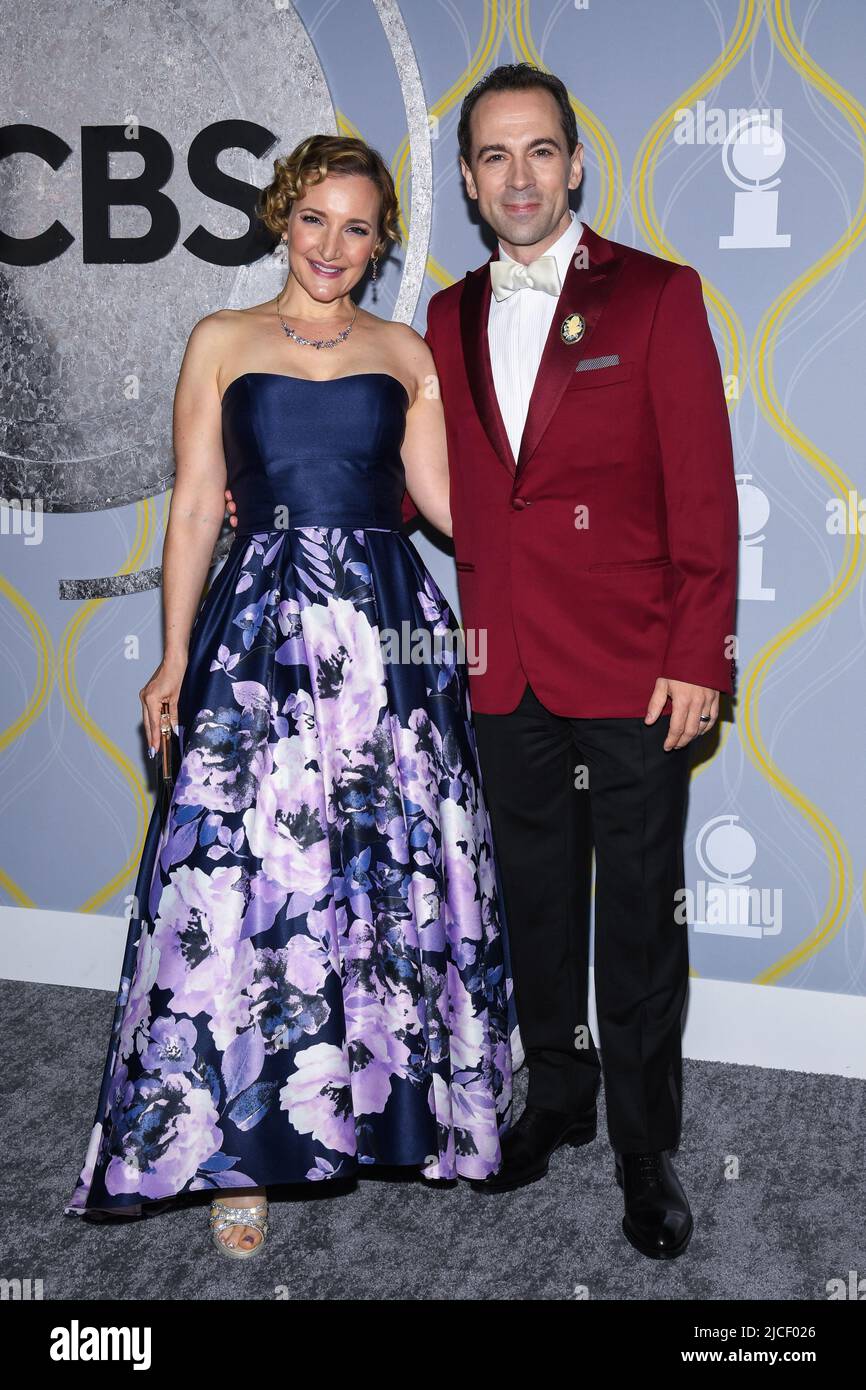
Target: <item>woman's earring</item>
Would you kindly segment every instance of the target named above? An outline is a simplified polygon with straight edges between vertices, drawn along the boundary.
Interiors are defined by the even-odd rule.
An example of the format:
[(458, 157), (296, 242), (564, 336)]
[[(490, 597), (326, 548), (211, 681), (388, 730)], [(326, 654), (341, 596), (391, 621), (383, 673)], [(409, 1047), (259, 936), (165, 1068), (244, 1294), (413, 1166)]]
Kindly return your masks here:
[(372, 269), (371, 281), (373, 288), (372, 298), (374, 302), (378, 302), (378, 290), (377, 286), (378, 270), (378, 257), (374, 254), (371, 259)]
[(275, 248), (274, 255), (277, 264), (284, 266), (288, 266), (289, 262), (288, 253), (288, 238), (284, 236), (280, 238), (280, 244), (278, 248)]

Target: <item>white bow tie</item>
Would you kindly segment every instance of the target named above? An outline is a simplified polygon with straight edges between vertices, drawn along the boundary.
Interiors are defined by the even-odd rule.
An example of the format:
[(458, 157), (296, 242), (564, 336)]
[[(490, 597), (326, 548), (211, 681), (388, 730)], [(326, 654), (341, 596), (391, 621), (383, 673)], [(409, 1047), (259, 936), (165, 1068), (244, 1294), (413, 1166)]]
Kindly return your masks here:
[(555, 257), (551, 255), (542, 255), (527, 265), (514, 261), (492, 260), (490, 264), (490, 275), (493, 294), (497, 301), (505, 300), (513, 293), (524, 288), (539, 290), (558, 297), (561, 289), (558, 267)]

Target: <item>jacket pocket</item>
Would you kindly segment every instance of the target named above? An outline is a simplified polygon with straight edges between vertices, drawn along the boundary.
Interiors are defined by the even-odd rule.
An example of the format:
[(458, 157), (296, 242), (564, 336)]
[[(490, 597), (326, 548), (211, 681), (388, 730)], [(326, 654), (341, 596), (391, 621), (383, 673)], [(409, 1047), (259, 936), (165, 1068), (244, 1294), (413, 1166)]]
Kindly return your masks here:
[(657, 557), (643, 560), (598, 563), (589, 565), (588, 571), (598, 573), (613, 573), (654, 568), (659, 568), (670, 565), (672, 562), (669, 557)]
[(603, 386), (625, 381), (631, 377), (634, 363), (626, 362), (617, 365), (572, 371), (567, 388), (569, 390)]
[(475, 571), (475, 563), (458, 560), (454, 562), (458, 571)]

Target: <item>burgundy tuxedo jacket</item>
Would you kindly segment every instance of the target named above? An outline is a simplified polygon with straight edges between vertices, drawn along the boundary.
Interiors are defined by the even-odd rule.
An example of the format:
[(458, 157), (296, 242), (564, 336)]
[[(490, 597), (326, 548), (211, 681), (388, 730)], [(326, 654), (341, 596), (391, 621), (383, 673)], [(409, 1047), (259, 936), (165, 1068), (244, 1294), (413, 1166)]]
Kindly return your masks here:
[[(496, 398), (488, 346), (489, 262), (430, 299), (426, 338), (433, 352), (446, 416), (454, 542), (463, 626), (486, 634), (486, 667), (469, 680), (472, 706), (479, 713), (508, 713), (517, 706), (527, 681), (551, 712), (570, 717), (642, 717), (659, 675), (732, 693), (735, 668), (729, 651), (734, 630), (738, 544), (738, 511), (729, 419), (720, 367), (703, 300), (700, 275), (693, 269), (606, 239), (584, 224), (580, 245), (585, 246), (589, 265), (569, 264), (537, 374), (518, 457), (514, 459)], [(578, 343), (562, 340), (563, 320), (577, 312), (586, 323)], [(416, 512), (408, 494), (404, 499), (404, 520)]]

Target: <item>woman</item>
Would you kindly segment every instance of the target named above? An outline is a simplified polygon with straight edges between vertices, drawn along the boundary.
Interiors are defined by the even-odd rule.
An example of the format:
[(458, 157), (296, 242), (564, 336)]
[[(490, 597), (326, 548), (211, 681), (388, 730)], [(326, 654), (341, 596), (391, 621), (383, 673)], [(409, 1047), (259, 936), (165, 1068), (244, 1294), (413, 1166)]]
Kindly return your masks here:
[[(313, 135), (276, 166), (259, 208), (265, 225), (287, 243), (290, 272), (276, 301), (206, 316), (189, 335), (174, 406), (176, 477), (164, 552), (165, 656), (141, 694), (150, 755), (158, 748), (161, 703), (168, 700), (183, 754), (164, 831), (154, 811), (142, 858), (110, 1043), (86, 1162), (66, 1212), (142, 1214), (145, 1204), (212, 1189), (211, 1230), (222, 1252), (244, 1258), (262, 1248), (268, 1229), (267, 1184), (344, 1178), (366, 1164), (413, 1165), (427, 1178), (485, 1178), (497, 1170), (512, 1097), (504, 950), (490, 836), (470, 720), (465, 666), (445, 637), (460, 630), (439, 590), (400, 528), (404, 486), (433, 525), (450, 535), (445, 432), (431, 354), (415, 331), (357, 309), (349, 293), (399, 235), (394, 185), (379, 155), (359, 140)], [(223, 515), (227, 481), (237, 505), (237, 532), (228, 557), (195, 615)], [(391, 661), (382, 636), (406, 632), (414, 639)]]

